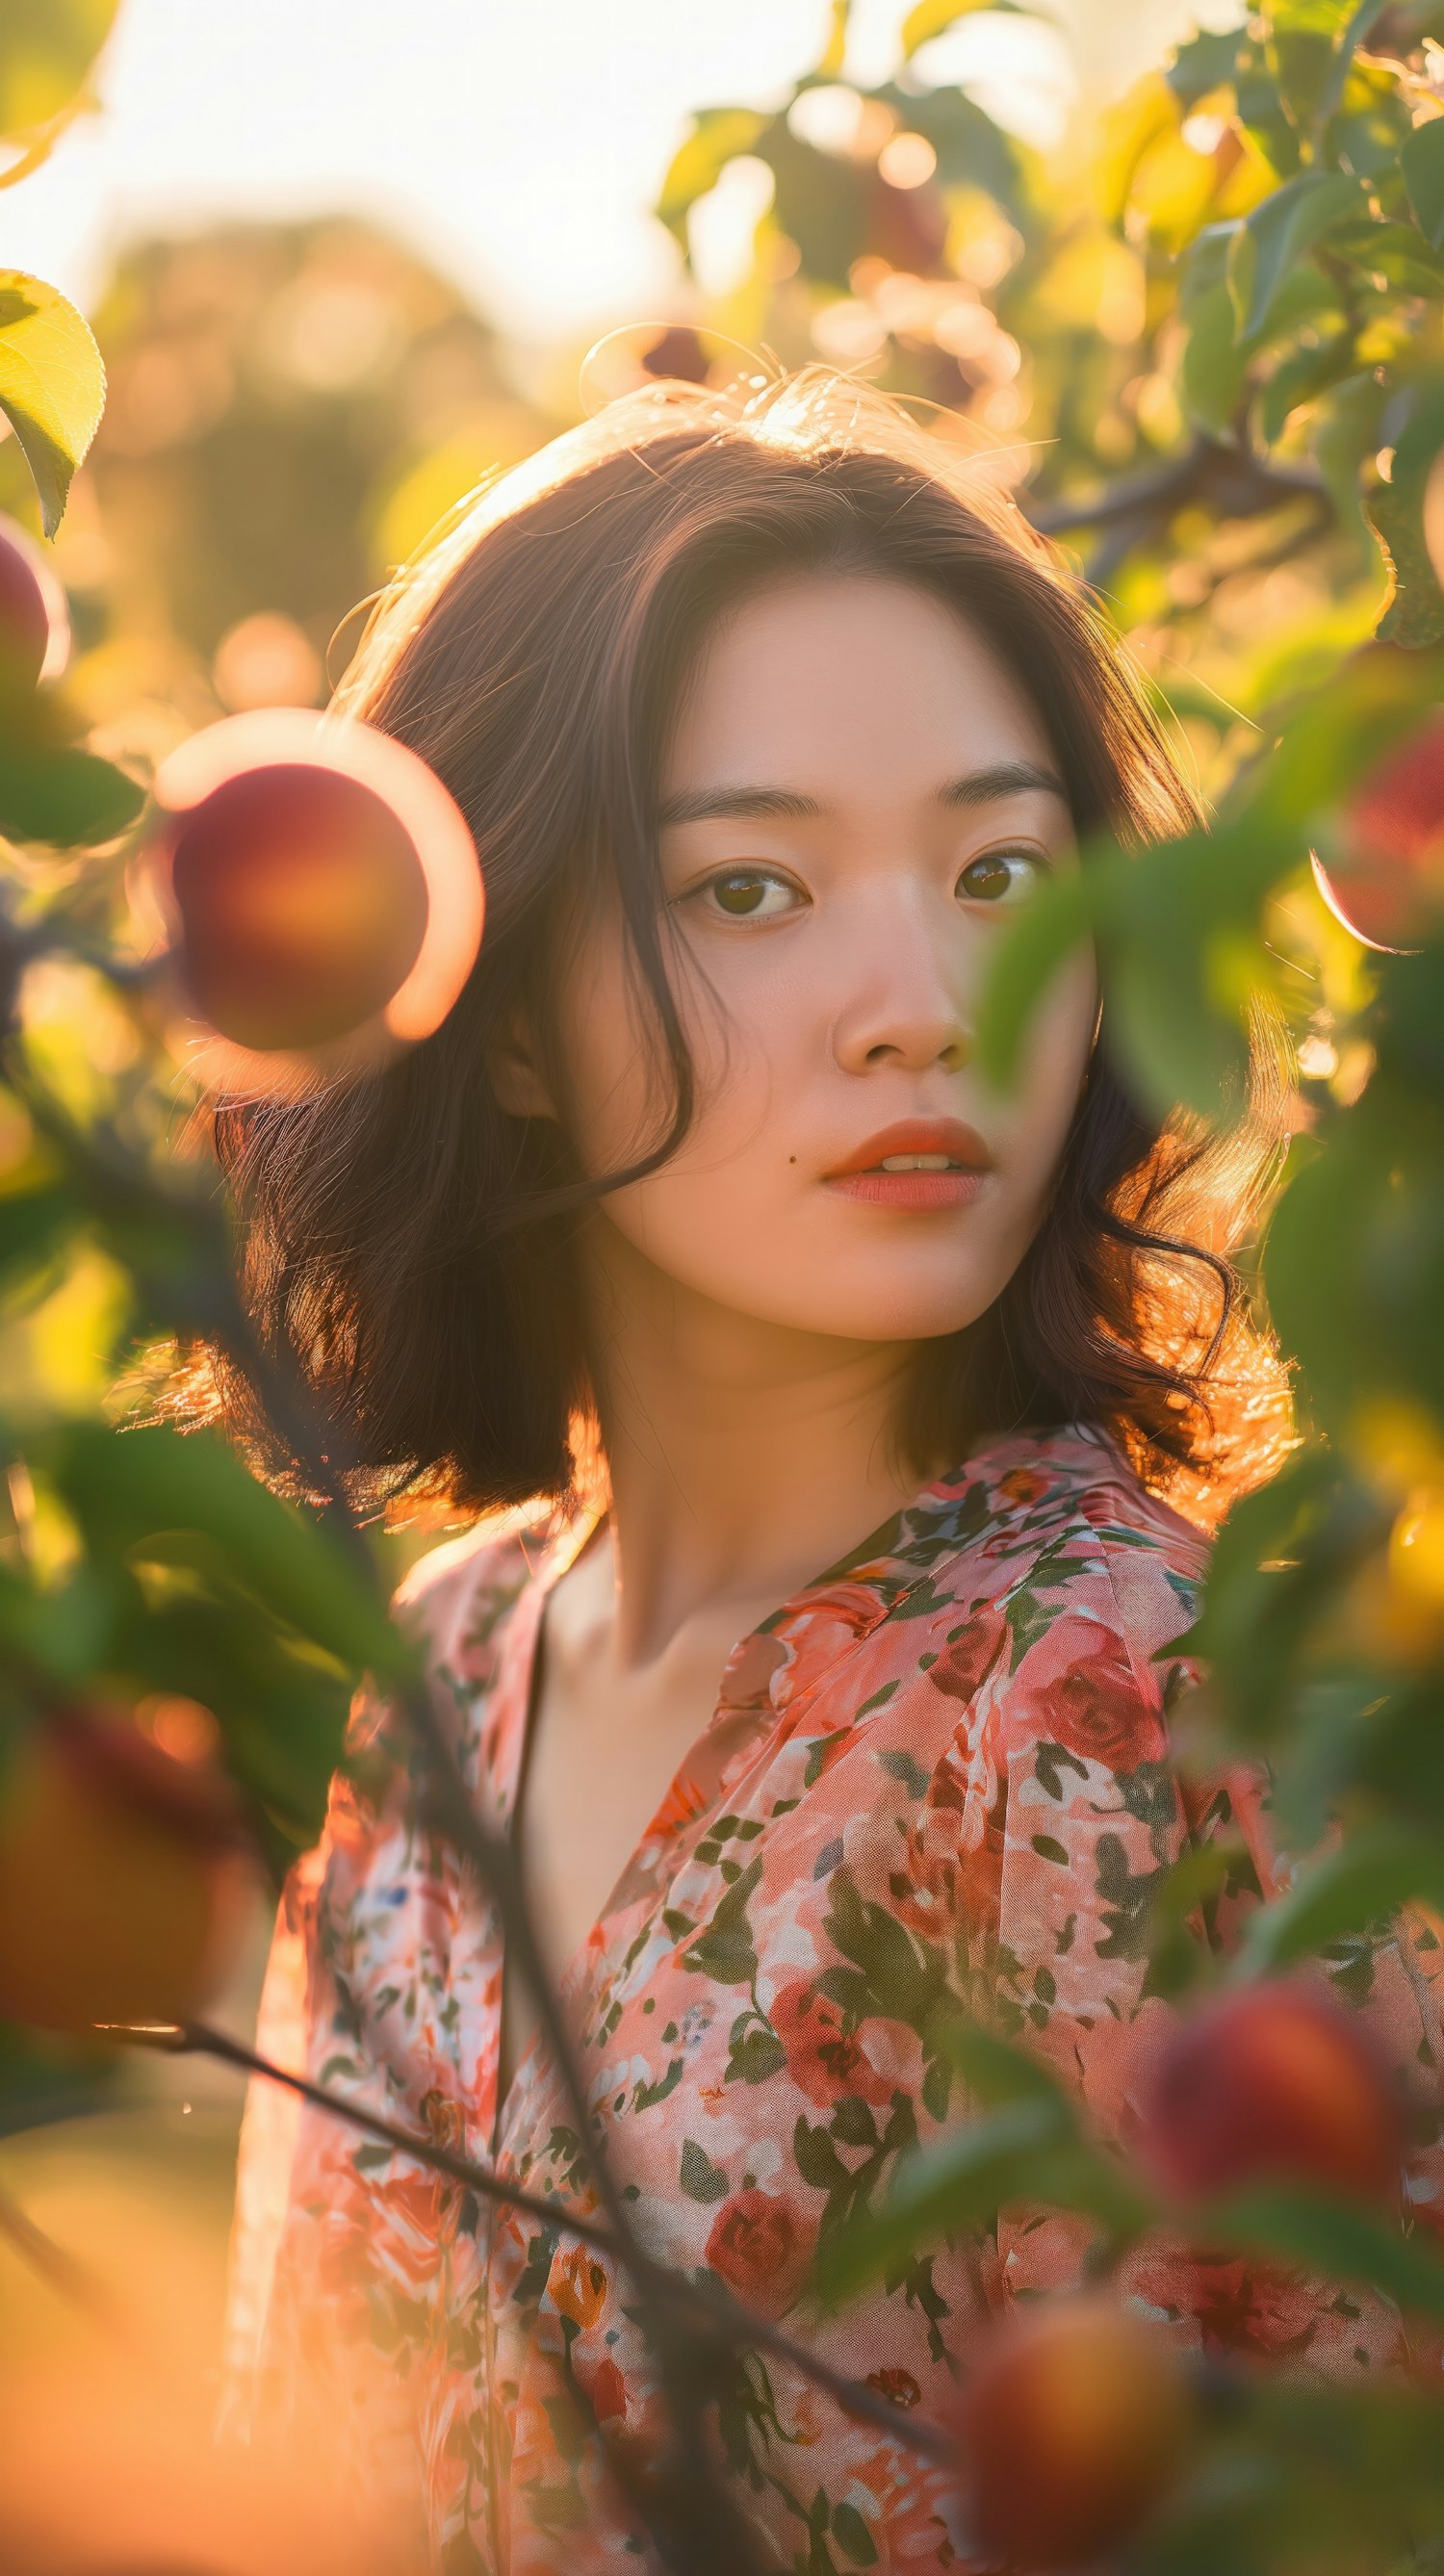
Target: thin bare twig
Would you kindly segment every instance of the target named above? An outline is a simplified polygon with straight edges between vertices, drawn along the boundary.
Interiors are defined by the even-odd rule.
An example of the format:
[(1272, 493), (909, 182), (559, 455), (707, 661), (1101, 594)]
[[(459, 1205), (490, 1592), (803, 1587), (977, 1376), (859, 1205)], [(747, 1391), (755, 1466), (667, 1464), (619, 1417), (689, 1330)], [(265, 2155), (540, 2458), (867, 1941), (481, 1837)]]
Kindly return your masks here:
[(0, 2236), (8, 2241), (33, 2272), (61, 2297), (110, 2331), (116, 2330), (119, 2321), (110, 2294), (92, 2271), (61, 2247), (4, 2190), (0, 2188)]
[(1027, 512), (1033, 526), (1047, 536), (1107, 526), (1137, 518), (1143, 531), (1165, 522), (1189, 501), (1208, 499), (1225, 518), (1250, 518), (1287, 500), (1307, 497), (1327, 504), (1328, 491), (1317, 473), (1271, 464), (1247, 449), (1199, 435), (1181, 455), (1122, 476), (1090, 497), (1048, 499)]
[[(613, 2232), (554, 2198), (532, 2193), (497, 2172), (265, 2058), (246, 2044), (201, 2022), (172, 2025), (100, 2025), (106, 2037), (171, 2055), (202, 2054), (276, 2084), (499, 2205), (512, 2207), (614, 2259), (621, 2253)], [(923, 2454), (945, 2460), (953, 2455), (948, 2437), (925, 2418), (914, 2423), (891, 2401), (839, 2372), (768, 2320), (750, 2311), (720, 2284), (715, 2289), (697, 2284), (665, 2266), (654, 2266), (657, 2288), (697, 2332), (733, 2350), (756, 2347), (790, 2362), (849, 2413), (896, 2435)]]

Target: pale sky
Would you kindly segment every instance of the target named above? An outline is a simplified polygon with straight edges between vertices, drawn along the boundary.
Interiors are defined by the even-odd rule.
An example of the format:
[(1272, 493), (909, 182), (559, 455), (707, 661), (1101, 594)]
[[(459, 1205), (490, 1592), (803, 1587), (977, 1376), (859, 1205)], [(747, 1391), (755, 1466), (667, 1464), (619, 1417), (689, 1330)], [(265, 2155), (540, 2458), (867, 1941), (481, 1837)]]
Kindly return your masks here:
[[(126, 0), (99, 81), (106, 111), (73, 129), (43, 169), (0, 196), (0, 262), (43, 275), (89, 309), (118, 249), (141, 231), (199, 225), (220, 215), (357, 212), (390, 226), (453, 276), (507, 332), (536, 345), (585, 327), (662, 318), (673, 307), (678, 253), (646, 210), (693, 108), (716, 102), (769, 104), (818, 56), (827, 0), (404, 0), (242, 0)], [(1194, 24), (1235, 21), (1238, 0), (1047, 0), (1051, 24), (993, 12), (969, 19), (920, 58), (931, 74), (960, 80), (1003, 121), (1044, 146)], [(905, 0), (855, 0), (849, 72), (863, 82), (890, 72)]]

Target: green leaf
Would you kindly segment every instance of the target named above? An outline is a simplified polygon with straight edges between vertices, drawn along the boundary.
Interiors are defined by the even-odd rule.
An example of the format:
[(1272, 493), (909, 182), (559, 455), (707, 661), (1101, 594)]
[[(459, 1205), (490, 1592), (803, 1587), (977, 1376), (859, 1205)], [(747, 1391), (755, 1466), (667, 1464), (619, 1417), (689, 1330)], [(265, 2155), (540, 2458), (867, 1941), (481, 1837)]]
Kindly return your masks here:
[(1343, 71), (1369, 20), (1378, 14), (1383, 0), (1365, 0), (1361, 8), (1352, 0), (1274, 0), (1264, 56), (1277, 83), (1281, 100), (1291, 121), (1304, 136), (1314, 135), (1337, 101)]
[(654, 212), (685, 243), (686, 217), (693, 204), (712, 189), (728, 161), (750, 152), (772, 119), (760, 111), (745, 108), (713, 107), (697, 114), (692, 132), (679, 147), (666, 172)]
[(824, 80), (841, 79), (846, 55), (851, 0), (830, 0), (830, 19), (828, 39), (817, 64), (817, 75)]
[(286, 1623), (319, 1645), (349, 1671), (369, 1669), (386, 1678), (409, 1679), (415, 1671), (415, 1651), (363, 1578), (318, 1523), (259, 1484), (225, 1441), (209, 1433), (180, 1434), (163, 1427), (116, 1431), (92, 1422), (76, 1422), (56, 1433), (45, 1461), (74, 1520), (100, 1552), (140, 1558), (158, 1550), (172, 1561), (194, 1560), (196, 1544), (223, 1579), (228, 1569)]
[(1376, 486), (1363, 503), (1364, 513), (1383, 546), (1392, 579), (1392, 596), (1378, 629), (1380, 638), (1412, 649), (1444, 642), (1444, 597), (1424, 535), (1424, 500), (1431, 470), (1444, 445), (1444, 385), (1436, 381), (1427, 388), (1396, 444), (1389, 483)]
[(1293, 269), (1331, 228), (1367, 212), (1367, 201), (1359, 182), (1342, 174), (1309, 171), (1293, 179), (1264, 199), (1237, 229), (1229, 249), (1227, 280), (1235, 317), (1235, 337), (1242, 340), (1254, 337), (1264, 328)]
[(102, 843), (127, 830), (146, 805), (146, 790), (120, 768), (92, 754), (70, 747), (28, 748), (0, 734), (0, 831), (10, 839), (70, 848)]
[(1399, 160), (1412, 209), (1424, 235), (1434, 250), (1444, 250), (1444, 118), (1434, 118), (1413, 130), (1401, 148)]
[(71, 1192), (60, 1185), (0, 1194), (0, 1276), (5, 1278), (8, 1296), (16, 1293), (15, 1273), (42, 1278), (62, 1246), (74, 1232), (80, 1216)]
[(1180, 390), (1189, 419), (1219, 438), (1232, 428), (1247, 377), (1247, 352), (1240, 346), (1235, 328), (1234, 308), (1227, 284), (1221, 281), (1189, 303), (1184, 313), (1188, 334), (1181, 361)]
[(1073, 2125), (1073, 2106), (1049, 2070), (1034, 2057), (976, 2023), (950, 2019), (941, 2023), (936, 2034), (938, 2049), (962, 2075), (978, 2100), (992, 2108), (1020, 2102), (1048, 2103), (1062, 2124)]
[(942, 2236), (990, 2222), (1001, 2205), (1021, 2202), (1084, 2212), (1118, 2233), (1130, 2232), (1145, 2220), (1146, 2206), (1112, 2160), (1076, 2139), (1066, 2105), (1042, 2097), (1014, 2102), (985, 2119), (960, 2128), (899, 2162), (888, 2194), (876, 2210), (861, 2209), (838, 2230), (819, 2255), (814, 2283), (825, 2302), (841, 2305), (870, 2280)]
[(1437, 299), (1444, 290), (1444, 263), (1409, 223), (1367, 220), (1342, 224), (1331, 243), (1331, 249), (1361, 272), (1361, 280), (1377, 279), (1408, 294)]
[[(1390, 4), (1390, 0), (1355, 0), (1335, 49), (1333, 69), (1317, 114), (1316, 131), (1324, 128), (1337, 111), (1345, 91), (1356, 51)], [(1355, 160), (1350, 165), (1358, 171), (1360, 164)]]
[(925, 44), (965, 17), (986, 10), (996, 9), (999, 0), (917, 0), (903, 21), (900, 40), (904, 60), (909, 60)]
[(1113, 1053), (1129, 1087), (1143, 1103), (1166, 1117), (1180, 1102), (1217, 1124), (1226, 1123), (1236, 1106), (1241, 1106), (1248, 1066), (1247, 1038), (1241, 1021), (1212, 1007), (1199, 970), (1207, 961), (1206, 941), (1188, 935), (1191, 926), (1180, 920), (1178, 938), (1157, 943), (1143, 938), (1128, 941), (1106, 958), (1103, 979), (1105, 1020), (1111, 1028)]
[(1314, 458), (1334, 506), (1341, 533), (1352, 534), (1359, 549), (1373, 563), (1377, 563), (1377, 539), (1364, 515), (1361, 498), (1361, 475), (1365, 460), (1377, 454), (1381, 418), (1391, 392), (1372, 369), (1347, 374), (1318, 403), (1312, 426), (1311, 443)]
[(84, 317), (55, 289), (25, 272), (0, 269), (0, 408), (10, 420), (37, 486), (45, 535), (53, 537), (63, 512), (73, 474), (91, 444), (103, 410), (106, 380), (101, 355)]
[(1436, 1904), (1444, 1903), (1444, 1850), (1438, 1841), (1396, 1826), (1384, 1825), (1355, 1833), (1342, 1848), (1305, 1871), (1287, 1893), (1254, 1916), (1234, 1967), (1240, 1979), (1262, 1975), (1315, 1952), (1344, 1935), (1362, 1931), (1414, 1896), (1426, 1896)]
[(62, 114), (85, 78), (117, 16), (119, 0), (6, 0), (0, 49), (0, 136), (17, 140)]
[(1046, 879), (1020, 910), (1016, 921), (995, 952), (978, 1007), (977, 1030), (980, 1058), (989, 1080), (1004, 1086), (1015, 1081), (1033, 1014), (1063, 964), (1088, 937), (1093, 917), (1090, 882), (1082, 869)]
[(1196, 2238), (1282, 2259), (1335, 2280), (1348, 2280), (1380, 2290), (1403, 2310), (1444, 2319), (1444, 2260), (1418, 2236), (1406, 2239), (1369, 2210), (1291, 2182), (1286, 2186), (1262, 2187), (1209, 2206), (1191, 2226)]
[[(1341, 378), (1357, 381), (1356, 345), (1353, 333), (1342, 325), (1312, 345), (1302, 345), (1285, 355), (1273, 370), (1258, 402), (1259, 429), (1266, 445), (1272, 446), (1280, 438), (1293, 412), (1338, 385)], [(1367, 381), (1379, 392), (1371, 373)], [(1357, 465), (1353, 476), (1357, 485)]]
[(1239, 35), (1237, 29), (1199, 32), (1179, 47), (1165, 75), (1169, 84), (1186, 108), (1191, 108), (1203, 98), (1231, 83), (1239, 50)]
[(1186, 1917), (1222, 1892), (1232, 1870), (1247, 1856), (1239, 1840), (1219, 1835), (1209, 1841), (1188, 1846), (1155, 1887), (1149, 1904), (1146, 1935), (1149, 1963), (1145, 1993), (1175, 2001), (1202, 1981), (1212, 1964), (1209, 1948), (1193, 1934)]

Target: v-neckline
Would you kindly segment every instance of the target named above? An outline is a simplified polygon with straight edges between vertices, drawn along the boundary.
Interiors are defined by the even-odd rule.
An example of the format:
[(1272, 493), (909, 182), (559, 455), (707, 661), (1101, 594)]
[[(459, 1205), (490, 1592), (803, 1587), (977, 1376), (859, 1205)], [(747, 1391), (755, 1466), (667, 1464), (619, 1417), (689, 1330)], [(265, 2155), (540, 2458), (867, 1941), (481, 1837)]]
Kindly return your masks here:
[[(927, 1565), (911, 1568), (912, 1579), (895, 1588), (887, 1584), (882, 1567), (895, 1553), (884, 1544), (907, 1518), (936, 1498), (956, 1499), (975, 1471), (977, 1460), (995, 1442), (985, 1441), (957, 1467), (927, 1479), (907, 1500), (735, 1641), (723, 1664), (711, 1714), (679, 1760), (596, 1915), (557, 1979), (556, 1991), (564, 2011), (596, 1933), (646, 1845), (657, 1817), (665, 1811), (699, 1752), (721, 1721), (765, 1704), (780, 1658), (766, 1654), (766, 1641), (795, 1620), (811, 1601), (848, 1581), (870, 1583), (876, 1595), (871, 1614), (838, 1643), (838, 1656), (859, 1643), (927, 1576)], [(510, 1692), (520, 1713), (505, 1735), (503, 1759), (493, 1784), (499, 1818), (508, 1836), (515, 1831), (518, 1797), (534, 1732), (542, 1630), (546, 1604), (555, 1585), (575, 1563), (610, 1513), (602, 1502), (580, 1513), (547, 1547), (527, 1581), (508, 1626), (494, 1687)], [(545, 2038), (541, 2024), (535, 2025), (502, 2093), (501, 2064), (508, 1945), (502, 1924), (498, 1982), (496, 2082), (490, 2161), (500, 2158), (512, 2110)], [(724, 1766), (715, 1794), (729, 1781), (729, 1766)]]

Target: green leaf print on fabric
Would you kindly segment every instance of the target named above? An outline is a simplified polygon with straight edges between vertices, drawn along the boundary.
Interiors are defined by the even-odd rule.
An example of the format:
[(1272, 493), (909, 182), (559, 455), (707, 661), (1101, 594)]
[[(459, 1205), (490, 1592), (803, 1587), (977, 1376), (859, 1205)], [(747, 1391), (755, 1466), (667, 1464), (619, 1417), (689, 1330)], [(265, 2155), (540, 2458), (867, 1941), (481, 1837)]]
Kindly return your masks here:
[(1166, 1872), (1160, 1867), (1136, 1874), (1128, 1871), (1125, 1847), (1118, 1835), (1107, 1833), (1099, 1836), (1096, 1851), (1095, 1893), (1104, 1900), (1106, 1937), (1095, 1945), (1099, 1959), (1136, 1960), (1148, 1956), (1148, 1929), (1153, 1895)]
[(824, 1991), (846, 2009), (900, 2020), (922, 2037), (928, 2036), (936, 2010), (947, 1989), (946, 1972), (940, 1957), (929, 1949), (922, 1957), (905, 1928), (882, 1905), (861, 1899), (845, 1865), (834, 1872), (829, 1883), (829, 1908), (823, 1927), (845, 1958), (853, 1962), (861, 1977), (848, 1979), (847, 1972), (826, 1971), (820, 1982)]
[(763, 1862), (760, 1853), (725, 1890), (710, 1919), (682, 1956), (682, 1965), (723, 1985), (755, 1983), (758, 1964), (747, 1917), (747, 1904), (762, 1874)]
[(725, 2171), (712, 2162), (703, 2147), (689, 2137), (683, 2141), (680, 2159), (679, 2178), (682, 2190), (693, 2200), (707, 2204), (725, 2198), (731, 2188)]
[(735, 2020), (729, 2036), (729, 2055), (724, 2080), (757, 2085), (783, 2070), (786, 2064), (786, 2051), (770, 2025), (746, 2011)]

